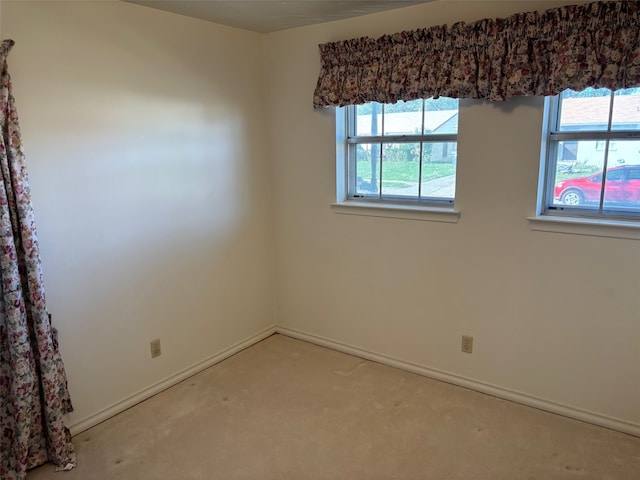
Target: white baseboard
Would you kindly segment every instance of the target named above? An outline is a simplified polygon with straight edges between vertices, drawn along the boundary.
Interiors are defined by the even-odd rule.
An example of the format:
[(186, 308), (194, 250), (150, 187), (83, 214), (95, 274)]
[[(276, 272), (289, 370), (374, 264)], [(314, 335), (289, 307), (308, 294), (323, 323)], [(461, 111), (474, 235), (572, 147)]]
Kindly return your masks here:
[(272, 326), (163, 380), (125, 398), (89, 416), (68, 425), (73, 436), (96, 425), (208, 368), (275, 333), (281, 334), (346, 353), (448, 383), (467, 388), (535, 408), (640, 437), (640, 425), (578, 408), (561, 404), (498, 386), (439, 370), (423, 366), (319, 336), (284, 327)]
[(117, 402), (83, 419), (74, 422), (67, 426), (73, 436), (88, 429), (165, 390), (219, 362), (235, 354), (268, 337), (276, 332), (275, 326), (272, 326), (250, 337), (235, 344), (228, 348), (205, 359), (191, 366)]
[(539, 398), (530, 395), (443, 371), (423, 366), (319, 336), (284, 327), (275, 326), (275, 332), (281, 334), (346, 353), (379, 363), (466, 388), (563, 416), (640, 437), (640, 425), (619, 419)]

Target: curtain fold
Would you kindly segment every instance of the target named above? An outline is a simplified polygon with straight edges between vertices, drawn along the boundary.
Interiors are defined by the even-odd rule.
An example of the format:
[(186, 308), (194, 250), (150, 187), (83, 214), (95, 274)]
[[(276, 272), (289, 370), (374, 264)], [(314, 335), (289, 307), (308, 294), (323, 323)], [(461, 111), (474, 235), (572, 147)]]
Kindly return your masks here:
[(72, 410), (67, 388), (66, 376), (57, 345), (56, 331), (51, 326), (46, 307), (44, 289), (35, 223), (17, 113), (11, 89), (11, 81), (7, 68), (7, 56), (14, 42), (5, 39), (0, 46), (1, 83), (0, 88), (0, 123), (2, 130), (2, 140), (0, 144), (0, 412), (0, 478), (10, 480), (24, 480), (28, 469), (49, 461), (55, 464), (58, 469), (68, 469), (75, 465), (75, 454), (68, 430), (64, 426), (63, 415)]
[(463, 22), (381, 36), (377, 39), (365, 37), (320, 45), (321, 68), (314, 96), (314, 107), (355, 105), (373, 101), (387, 103), (442, 96), (502, 101), (517, 96), (535, 95), (542, 96), (555, 95), (566, 89), (582, 90), (588, 87), (622, 89), (640, 85), (640, 1), (604, 1), (563, 7), (540, 12), (519, 13), (506, 18), (486, 19), (467, 24)]

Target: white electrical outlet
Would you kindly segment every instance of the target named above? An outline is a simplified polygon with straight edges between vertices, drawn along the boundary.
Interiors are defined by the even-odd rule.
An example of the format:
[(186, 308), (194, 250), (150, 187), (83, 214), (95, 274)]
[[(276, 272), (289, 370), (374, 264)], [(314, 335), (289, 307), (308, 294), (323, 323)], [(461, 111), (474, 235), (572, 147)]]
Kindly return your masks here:
[(153, 358), (157, 357), (161, 355), (161, 348), (160, 339), (157, 339), (150, 342), (151, 357)]
[(471, 354), (473, 350), (473, 337), (463, 335), (462, 338), (462, 344), (461, 348), (462, 352)]

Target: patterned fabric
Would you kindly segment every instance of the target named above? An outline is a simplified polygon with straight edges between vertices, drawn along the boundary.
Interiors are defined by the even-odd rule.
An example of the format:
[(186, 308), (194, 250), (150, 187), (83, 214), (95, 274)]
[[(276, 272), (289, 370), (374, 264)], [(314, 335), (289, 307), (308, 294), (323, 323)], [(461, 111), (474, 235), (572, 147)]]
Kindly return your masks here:
[(387, 103), (440, 96), (496, 100), (507, 100), (512, 97), (531, 95), (542, 96), (555, 95), (566, 89), (582, 90), (588, 87), (605, 87), (616, 90), (640, 85), (640, 1), (607, 1), (519, 14), (503, 19), (486, 19), (469, 24), (459, 23), (387, 35), (374, 39), (367, 37), (320, 45), (321, 69), (314, 97), (314, 107), (354, 105), (373, 101)]
[(71, 411), (64, 369), (57, 347), (56, 331), (51, 327), (46, 308), (38, 244), (27, 173), (15, 103), (11, 91), (11, 81), (7, 69), (6, 58), (13, 44), (12, 40), (4, 40), (0, 47), (0, 63), (2, 67), (0, 91), (0, 120), (2, 128), (2, 138), (0, 144), (0, 271), (1, 292), (0, 297), (0, 479), (9, 480), (26, 479), (26, 470), (51, 460), (59, 469), (67, 469), (75, 465), (75, 453), (63, 421), (63, 414)]

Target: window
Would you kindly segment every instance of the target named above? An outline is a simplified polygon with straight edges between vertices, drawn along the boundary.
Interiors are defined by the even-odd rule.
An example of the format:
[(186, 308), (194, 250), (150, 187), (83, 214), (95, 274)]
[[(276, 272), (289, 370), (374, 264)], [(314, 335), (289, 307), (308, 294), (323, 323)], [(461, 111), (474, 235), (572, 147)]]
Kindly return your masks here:
[(640, 88), (615, 91), (589, 88), (581, 92), (566, 90), (556, 97), (546, 99), (542, 157), (540, 212), (544, 215), (573, 216), (603, 219), (607, 218), (640, 221), (640, 133)]
[[(452, 207), (455, 199), (458, 117), (458, 100), (442, 97), (438, 99), (419, 100), (389, 104), (371, 103), (338, 109), (338, 136), (343, 137), (344, 157), (344, 171), (338, 173), (339, 200), (354, 200), (360, 202), (403, 204), (443, 207)], [(340, 136), (340, 128), (344, 130)]]

